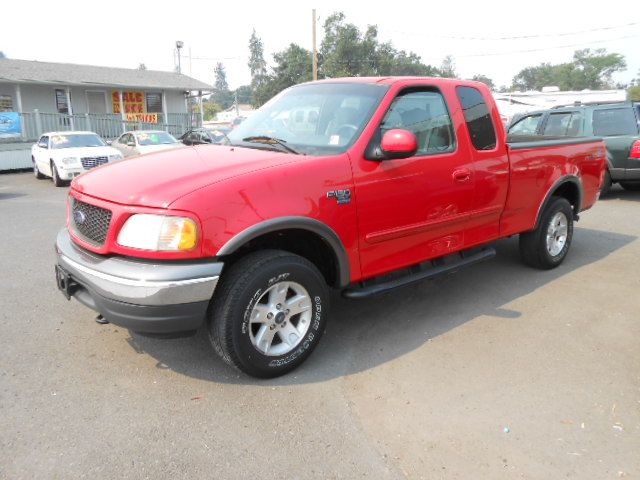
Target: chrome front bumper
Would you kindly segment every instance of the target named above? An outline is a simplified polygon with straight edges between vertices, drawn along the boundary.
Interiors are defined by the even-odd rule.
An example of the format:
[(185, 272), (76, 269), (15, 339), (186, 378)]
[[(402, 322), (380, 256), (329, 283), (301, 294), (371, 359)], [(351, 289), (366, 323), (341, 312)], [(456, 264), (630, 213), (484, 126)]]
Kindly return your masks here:
[(163, 261), (101, 256), (87, 251), (74, 244), (67, 230), (63, 229), (58, 234), (55, 247), (58, 266), (68, 274), (70, 286), (65, 293), (100, 313), (111, 322), (140, 331), (180, 331), (189, 329), (202, 323), (208, 304), (212, 297), (223, 268), (223, 263), (208, 261)]

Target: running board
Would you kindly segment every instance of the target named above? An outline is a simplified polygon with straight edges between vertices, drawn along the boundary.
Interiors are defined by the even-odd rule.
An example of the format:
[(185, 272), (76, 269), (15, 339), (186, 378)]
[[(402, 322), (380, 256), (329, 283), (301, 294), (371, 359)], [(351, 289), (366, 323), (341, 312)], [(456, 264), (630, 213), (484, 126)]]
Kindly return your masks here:
[[(469, 266), (493, 258), (496, 254), (494, 247), (484, 247), (480, 249), (472, 249), (429, 261), (404, 269), (407, 273), (399, 277), (397, 272), (366, 280), (353, 285), (343, 291), (343, 296), (347, 298), (358, 299), (380, 294), (398, 288), (442, 275), (452, 273), (463, 267)], [(383, 279), (390, 276), (394, 278), (387, 280)]]

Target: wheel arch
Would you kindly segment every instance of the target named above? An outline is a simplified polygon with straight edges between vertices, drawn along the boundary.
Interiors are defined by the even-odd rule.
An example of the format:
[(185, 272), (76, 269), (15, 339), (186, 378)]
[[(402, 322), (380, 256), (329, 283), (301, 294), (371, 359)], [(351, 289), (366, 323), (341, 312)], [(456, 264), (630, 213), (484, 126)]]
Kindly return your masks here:
[(298, 216), (288, 216), (263, 221), (252, 226), (235, 235), (220, 248), (215, 256), (226, 257), (233, 261), (244, 253), (266, 248), (280, 248), (305, 257), (317, 266), (329, 284), (336, 287), (344, 287), (350, 283), (350, 272), (348, 256), (341, 240), (334, 230), (327, 225), (313, 218)]
[(583, 191), (581, 180), (577, 175), (567, 175), (558, 179), (549, 190), (540, 206), (536, 217), (535, 228), (539, 226), (540, 218), (553, 197), (561, 197), (567, 199), (572, 206), (574, 217), (577, 219), (579, 213), (582, 209)]

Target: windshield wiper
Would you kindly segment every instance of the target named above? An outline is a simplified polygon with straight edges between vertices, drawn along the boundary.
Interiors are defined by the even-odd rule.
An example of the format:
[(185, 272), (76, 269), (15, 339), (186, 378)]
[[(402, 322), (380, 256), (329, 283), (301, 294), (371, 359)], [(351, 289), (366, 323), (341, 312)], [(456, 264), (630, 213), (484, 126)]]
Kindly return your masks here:
[(290, 153), (297, 154), (301, 154), (291, 147), (287, 145), (285, 140), (279, 139), (274, 137), (266, 136), (250, 136), (242, 139), (242, 141), (246, 142), (255, 143), (260, 143), (270, 145), (277, 145), (281, 147)]

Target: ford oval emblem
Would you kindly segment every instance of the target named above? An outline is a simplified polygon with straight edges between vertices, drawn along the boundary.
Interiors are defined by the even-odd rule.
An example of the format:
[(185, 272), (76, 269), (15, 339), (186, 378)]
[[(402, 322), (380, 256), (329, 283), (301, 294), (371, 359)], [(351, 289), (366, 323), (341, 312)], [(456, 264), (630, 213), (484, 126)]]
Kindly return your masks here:
[(78, 225), (82, 225), (86, 220), (86, 214), (80, 210), (76, 210), (73, 214), (74, 222)]

